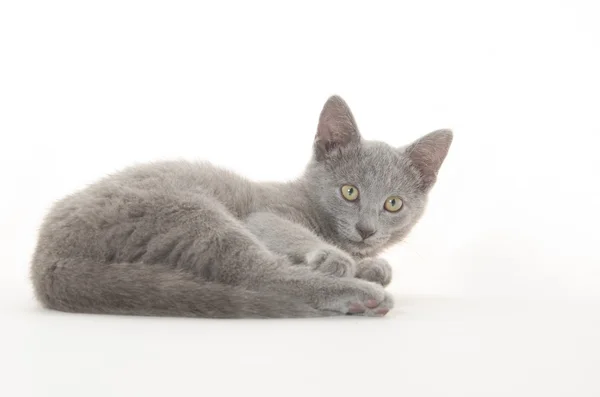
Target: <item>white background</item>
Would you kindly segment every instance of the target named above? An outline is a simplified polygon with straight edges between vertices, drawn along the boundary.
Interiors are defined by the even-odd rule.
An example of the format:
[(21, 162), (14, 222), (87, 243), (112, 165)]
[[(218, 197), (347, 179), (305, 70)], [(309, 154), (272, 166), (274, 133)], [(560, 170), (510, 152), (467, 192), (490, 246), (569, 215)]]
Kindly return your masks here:
[[(1, 394), (13, 396), (202, 395), (486, 395), (600, 395), (600, 231), (600, 159), (600, 11), (596, 1), (563, 1), (231, 2), (121, 1), (0, 2), (0, 167), (1, 179), (0, 272)], [(456, 137), (430, 201), (429, 212), (407, 240), (386, 254), (396, 271), (392, 289), (399, 306), (384, 319), (332, 319), (285, 321), (221, 321), (64, 315), (41, 310), (33, 300), (26, 276), (39, 222), (53, 201), (131, 163), (174, 158), (207, 159), (258, 180), (286, 180), (299, 175), (309, 158), (319, 111), (329, 94), (341, 94), (351, 106), (364, 137), (401, 146), (434, 129), (453, 128)]]

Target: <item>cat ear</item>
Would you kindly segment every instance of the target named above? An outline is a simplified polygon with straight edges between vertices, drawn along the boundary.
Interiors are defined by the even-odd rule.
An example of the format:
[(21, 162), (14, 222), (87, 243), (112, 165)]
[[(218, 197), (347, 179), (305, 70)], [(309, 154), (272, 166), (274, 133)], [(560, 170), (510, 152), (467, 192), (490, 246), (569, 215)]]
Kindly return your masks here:
[(344, 100), (338, 96), (332, 96), (326, 102), (321, 112), (314, 144), (314, 149), (317, 160), (322, 160), (335, 149), (349, 145), (359, 143), (361, 138), (355, 121), (350, 109)]
[(453, 139), (453, 134), (451, 130), (447, 129), (443, 129), (432, 132), (419, 139), (407, 147), (404, 151), (408, 156), (413, 164), (421, 175), (422, 188), (426, 190), (430, 189), (436, 181), (437, 174), (447, 154)]

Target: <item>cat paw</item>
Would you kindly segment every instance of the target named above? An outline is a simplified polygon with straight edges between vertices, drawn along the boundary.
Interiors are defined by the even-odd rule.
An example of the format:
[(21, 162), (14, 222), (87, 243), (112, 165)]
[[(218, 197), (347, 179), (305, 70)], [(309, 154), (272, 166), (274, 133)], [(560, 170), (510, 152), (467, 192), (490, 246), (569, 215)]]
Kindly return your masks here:
[(380, 317), (384, 316), (392, 309), (394, 305), (394, 301), (392, 295), (385, 291), (383, 300), (379, 301), (373, 300), (369, 300), (365, 302), (355, 302), (351, 304), (347, 313), (349, 315), (359, 315), (375, 317)]
[(380, 286), (374, 283), (362, 280), (344, 278), (339, 280), (336, 284), (329, 287), (323, 291), (320, 297), (319, 309), (332, 311), (350, 315), (356, 315), (380, 317), (385, 315), (393, 308), (394, 304), (393, 297)]
[(381, 258), (366, 258), (359, 261), (357, 264), (356, 278), (371, 281), (386, 286), (391, 282), (392, 272), (392, 268), (386, 260)]
[(356, 271), (356, 263), (349, 255), (338, 249), (333, 247), (325, 247), (309, 252), (306, 256), (306, 262), (309, 267), (322, 273), (340, 277), (353, 277)]

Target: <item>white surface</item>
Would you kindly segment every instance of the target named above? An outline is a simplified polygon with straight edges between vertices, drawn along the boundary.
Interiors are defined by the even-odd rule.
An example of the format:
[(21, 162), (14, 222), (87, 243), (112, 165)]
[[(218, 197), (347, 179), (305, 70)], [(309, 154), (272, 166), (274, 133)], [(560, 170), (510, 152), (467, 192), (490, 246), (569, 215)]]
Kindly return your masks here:
[[(232, 390), (259, 395), (368, 395), (599, 395), (598, 352), (600, 285), (600, 190), (599, 175), (600, 44), (599, 5), (593, 1), (506, 1), (496, 4), (474, 1), (364, 2), (214, 2), (137, 2), (121, 0), (100, 2), (62, 1), (8, 1), (0, 3), (0, 245), (1, 372), (0, 395), (39, 396), (195, 393), (234, 395)], [(256, 179), (289, 179), (300, 173), (309, 156), (318, 114), (326, 97), (337, 92), (348, 101), (366, 138), (402, 145), (433, 129), (453, 127), (456, 138), (431, 199), (429, 212), (407, 241), (386, 254), (395, 267), (394, 290), (401, 306), (382, 321), (351, 319), (270, 322), (229, 322), (64, 315), (39, 311), (30, 297), (26, 276), (38, 224), (52, 201), (130, 163), (177, 157), (207, 159)]]
[(8, 336), (2, 343), (2, 360), (9, 375), (3, 381), (3, 390), (11, 390), (10, 396), (132, 396), (199, 395), (222, 396), (252, 395), (261, 396), (362, 396), (366, 395), (429, 396), (600, 396), (598, 373), (600, 366), (600, 304), (587, 302), (535, 301), (487, 298), (482, 300), (434, 297), (399, 296), (398, 308), (382, 319), (348, 317), (323, 320), (237, 320), (231, 321), (74, 315), (42, 311), (32, 304), (15, 303), (3, 314), (11, 319)]

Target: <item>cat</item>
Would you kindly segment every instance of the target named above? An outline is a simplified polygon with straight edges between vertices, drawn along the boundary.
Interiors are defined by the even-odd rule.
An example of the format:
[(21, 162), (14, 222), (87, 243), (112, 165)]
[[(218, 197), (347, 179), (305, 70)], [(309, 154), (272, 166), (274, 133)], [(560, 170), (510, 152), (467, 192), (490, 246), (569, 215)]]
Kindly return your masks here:
[(173, 161), (133, 166), (99, 181), (57, 202), (43, 221), (31, 266), (31, 277), (37, 299), (47, 308), (69, 312), (222, 318), (317, 317), (349, 314), (382, 317), (393, 307), (393, 298), (384, 288), (391, 281), (391, 266), (377, 254), (404, 238), (423, 214), (427, 198), (451, 144), (453, 135), (450, 130), (435, 131), (402, 148), (362, 138), (348, 104), (338, 96), (332, 96), (325, 104), (320, 115), (311, 159), (303, 175), (290, 183), (254, 183), (229, 171), (204, 163)]

